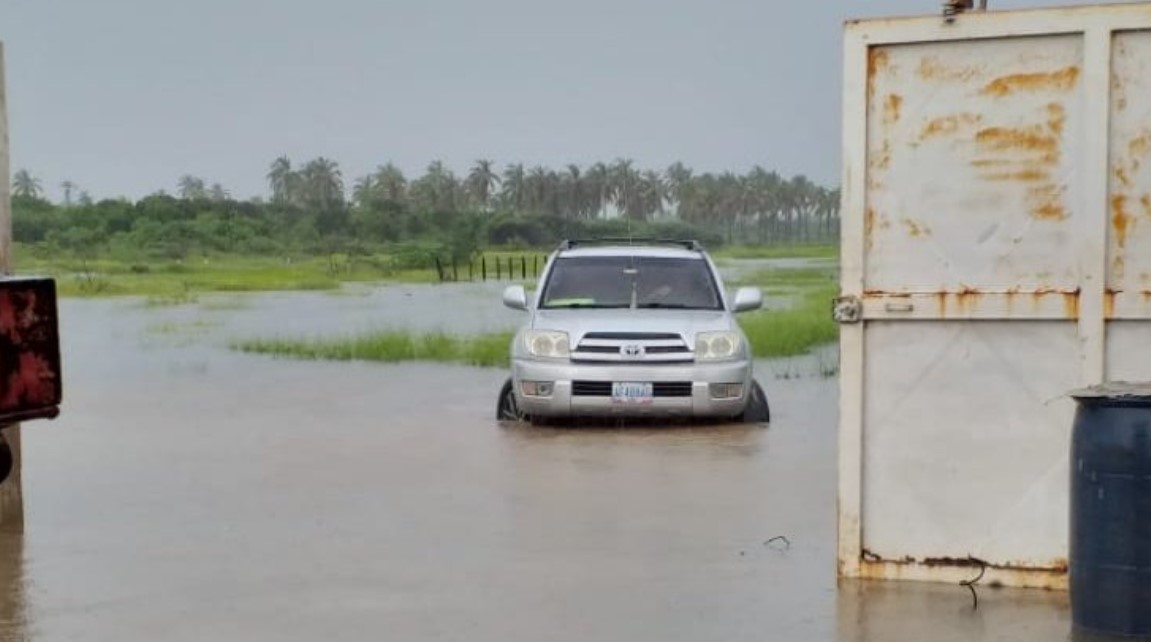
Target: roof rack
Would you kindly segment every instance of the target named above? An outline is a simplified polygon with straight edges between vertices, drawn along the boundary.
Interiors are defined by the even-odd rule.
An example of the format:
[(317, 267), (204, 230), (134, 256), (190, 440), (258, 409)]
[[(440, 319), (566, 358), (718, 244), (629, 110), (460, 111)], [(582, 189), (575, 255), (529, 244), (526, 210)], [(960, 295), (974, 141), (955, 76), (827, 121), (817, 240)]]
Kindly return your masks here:
[(560, 242), (558, 249), (562, 251), (585, 246), (614, 244), (633, 245), (664, 245), (677, 246), (692, 251), (703, 251), (703, 247), (697, 240), (687, 240), (644, 238), (607, 237), (592, 239), (568, 239)]

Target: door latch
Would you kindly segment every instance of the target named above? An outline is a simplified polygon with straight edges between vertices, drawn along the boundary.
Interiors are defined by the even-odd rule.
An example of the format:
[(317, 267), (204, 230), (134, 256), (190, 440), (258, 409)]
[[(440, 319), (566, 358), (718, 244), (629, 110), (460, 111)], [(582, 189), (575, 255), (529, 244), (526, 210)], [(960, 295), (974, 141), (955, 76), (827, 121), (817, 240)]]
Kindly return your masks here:
[(833, 312), (833, 319), (840, 324), (852, 324), (861, 322), (863, 315), (863, 305), (860, 298), (853, 296), (842, 296), (834, 299)]

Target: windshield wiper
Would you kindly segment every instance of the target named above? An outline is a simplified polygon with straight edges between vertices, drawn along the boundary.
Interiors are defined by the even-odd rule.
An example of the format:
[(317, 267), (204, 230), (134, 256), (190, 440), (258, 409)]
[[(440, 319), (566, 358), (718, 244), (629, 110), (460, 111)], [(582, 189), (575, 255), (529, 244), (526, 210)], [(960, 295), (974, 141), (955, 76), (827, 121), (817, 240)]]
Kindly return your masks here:
[(616, 309), (629, 307), (627, 304), (610, 304), (582, 302), (563, 302), (544, 305), (542, 309)]
[(645, 303), (637, 304), (637, 308), (642, 309), (706, 309), (685, 304), (677, 303), (655, 302), (649, 302)]

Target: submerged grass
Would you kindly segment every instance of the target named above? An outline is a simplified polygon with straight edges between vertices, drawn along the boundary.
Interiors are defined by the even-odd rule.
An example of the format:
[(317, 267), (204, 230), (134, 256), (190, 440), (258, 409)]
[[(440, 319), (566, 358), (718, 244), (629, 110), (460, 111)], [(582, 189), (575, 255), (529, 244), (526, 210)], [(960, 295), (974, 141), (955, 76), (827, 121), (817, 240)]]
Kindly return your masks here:
[(737, 286), (753, 285), (770, 290), (783, 289), (811, 289), (824, 287), (837, 283), (838, 277), (838, 267), (834, 266), (826, 267), (788, 268), (769, 268), (758, 270), (727, 280), (727, 285), (732, 287)]
[(750, 342), (755, 356), (763, 358), (795, 356), (804, 354), (821, 345), (836, 342), (839, 328), (831, 316), (832, 302), (838, 290), (836, 285), (824, 285), (804, 292), (798, 299), (795, 306), (789, 309), (755, 312), (740, 317), (740, 323)]
[(509, 332), (488, 334), (473, 337), (457, 336), (439, 332), (423, 334), (404, 331), (386, 330), (345, 337), (296, 339), (284, 338), (241, 340), (233, 342), (231, 348), (245, 352), (267, 354), (291, 358), (315, 360), (358, 360), (388, 362), (419, 361), (452, 362), (480, 366), (508, 366), (508, 348), (513, 334)]

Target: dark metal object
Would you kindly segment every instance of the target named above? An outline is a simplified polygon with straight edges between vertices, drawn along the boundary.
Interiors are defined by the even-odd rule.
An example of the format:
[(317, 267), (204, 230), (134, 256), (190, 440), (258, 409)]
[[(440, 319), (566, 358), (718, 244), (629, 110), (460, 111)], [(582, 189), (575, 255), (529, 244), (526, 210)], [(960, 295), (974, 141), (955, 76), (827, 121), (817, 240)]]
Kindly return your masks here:
[(59, 414), (59, 405), (62, 399), (62, 384), (55, 283), (53, 279), (35, 278), (0, 278), (0, 425), (42, 418), (53, 418)]
[(1071, 393), (1078, 403), (1073, 427), (1071, 453), (1070, 562), (1070, 597), (1074, 627), (1100, 633), (1151, 638), (1151, 528), (1151, 384), (1111, 384)]

